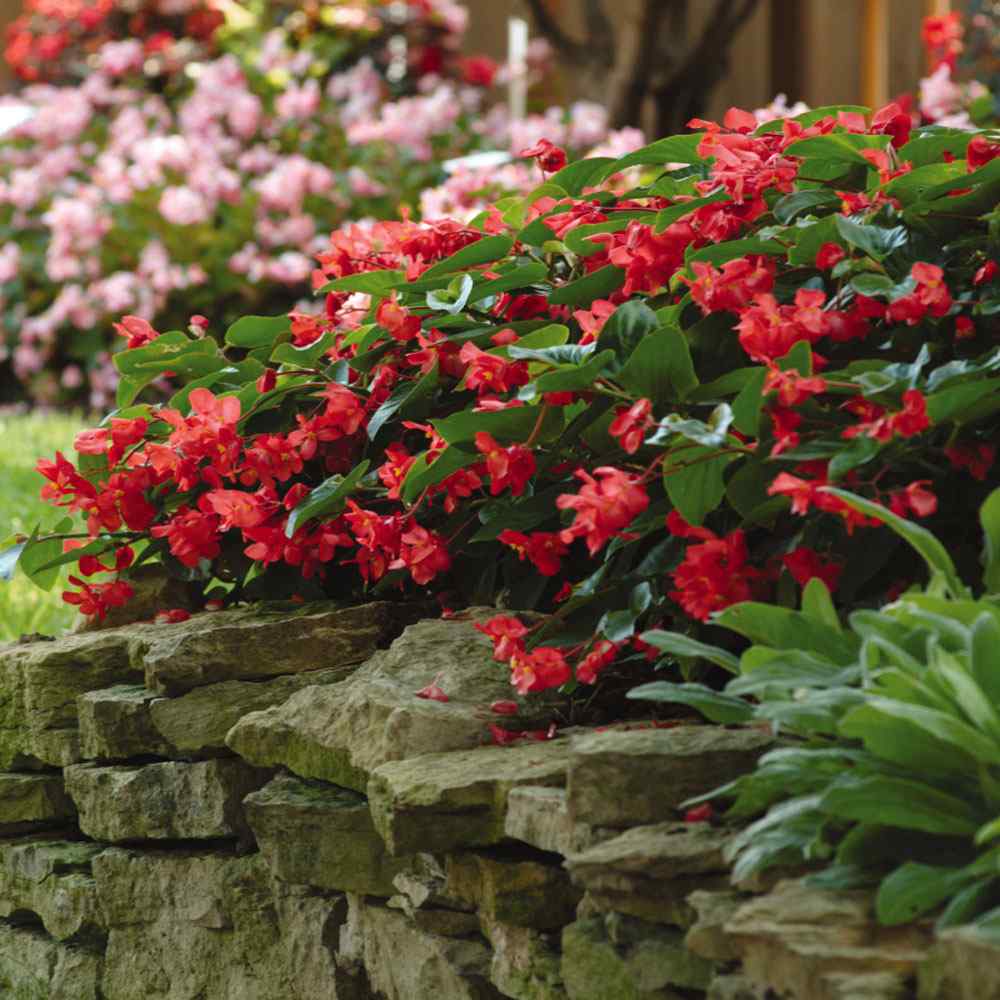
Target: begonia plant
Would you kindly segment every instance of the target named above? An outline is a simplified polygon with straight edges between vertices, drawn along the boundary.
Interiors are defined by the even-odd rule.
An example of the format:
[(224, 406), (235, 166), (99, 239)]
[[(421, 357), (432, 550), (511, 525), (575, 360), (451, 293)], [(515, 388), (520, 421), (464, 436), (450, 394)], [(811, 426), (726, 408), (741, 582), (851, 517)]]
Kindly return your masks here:
[[(550, 142), (535, 146), (539, 185), (527, 196), (502, 199), (470, 221), (388, 222), (334, 231), (313, 275), (323, 313), (244, 317), (228, 328), (223, 342), (125, 320), (133, 347), (118, 355), (118, 409), (76, 441), (77, 463), (62, 455), (40, 463), (47, 498), (83, 523), (38, 533), (18, 550), (22, 569), (44, 576), (66, 561), (78, 563), (67, 598), (91, 615), (127, 600), (129, 564), (155, 561), (202, 586), (207, 601), (435, 594), (446, 609), (489, 602), (502, 609), (484, 628), (519, 692), (597, 681), (661, 655), (637, 636), (652, 627), (686, 634), (696, 655), (716, 613), (747, 599), (789, 607), (817, 576), (842, 608), (880, 602), (921, 577), (921, 563), (891, 530), (826, 487), (836, 485), (933, 529), (950, 549), (957, 575), (977, 577), (980, 541), (973, 514), (998, 480), (995, 457), (1000, 408), (1000, 136), (937, 127), (911, 128), (911, 118), (892, 105), (872, 113), (860, 107), (825, 108), (765, 125), (741, 110), (625, 155), (569, 163)], [(166, 406), (143, 401), (147, 385), (169, 371), (180, 388)], [(621, 175), (637, 169), (640, 176), (623, 189)]]

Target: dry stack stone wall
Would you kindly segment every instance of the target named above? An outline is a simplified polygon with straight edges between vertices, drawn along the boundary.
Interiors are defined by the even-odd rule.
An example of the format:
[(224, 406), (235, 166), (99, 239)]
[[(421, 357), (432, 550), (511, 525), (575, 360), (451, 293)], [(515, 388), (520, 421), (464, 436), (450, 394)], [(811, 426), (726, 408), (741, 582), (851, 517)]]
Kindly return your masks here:
[[(360, 607), (225, 611), (167, 625), (137, 624), (0, 648), (0, 996), (9, 1000), (643, 1000), (802, 998), (806, 1000), (984, 1000), (1000, 996), (1000, 946), (967, 930), (934, 937), (927, 925), (877, 929), (867, 894), (810, 890), (797, 877), (733, 886), (723, 857), (726, 828), (678, 822), (678, 804), (748, 769), (774, 741), (761, 731), (695, 726), (570, 731), (551, 741), (484, 746), (489, 703), (512, 694), (470, 612), (458, 619), (419, 619), (421, 610), (376, 602)], [(545, 724), (551, 707), (533, 698), (509, 721), (518, 729)], [(415, 693), (434, 679), (450, 695), (447, 702), (420, 699)]]

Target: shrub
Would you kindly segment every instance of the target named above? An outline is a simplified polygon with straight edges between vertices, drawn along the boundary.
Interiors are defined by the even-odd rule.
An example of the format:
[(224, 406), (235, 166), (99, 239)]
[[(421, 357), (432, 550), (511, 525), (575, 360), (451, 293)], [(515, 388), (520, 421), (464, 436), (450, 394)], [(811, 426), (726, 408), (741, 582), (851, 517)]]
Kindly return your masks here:
[[(89, 388), (89, 405), (102, 410), (111, 404), (116, 376), (109, 357), (116, 344), (110, 321), (131, 313), (164, 329), (187, 327), (192, 315), (203, 316), (219, 335), (240, 315), (281, 311), (308, 294), (312, 260), (330, 229), (348, 220), (395, 216), (402, 205), (417, 206), (421, 189), (443, 179), (438, 160), (469, 153), (485, 143), (529, 139), (538, 121), (509, 122), (503, 114), (489, 116), (490, 133), (482, 136), (472, 128), (473, 118), (485, 105), (490, 73), (474, 72), (453, 51), (463, 8), (443, 2), (432, 4), (372, 4), (361, 20), (315, 30), (290, 16), (276, 28), (261, 20), (227, 28), (223, 41), (239, 54), (192, 64), (158, 93), (150, 92), (139, 41), (108, 44), (97, 51), (97, 69), (79, 86), (32, 86), (6, 103), (35, 113), (0, 144), (0, 314), (15, 384), (4, 387), (6, 397), (23, 390), (46, 403), (78, 399)], [(606, 118), (582, 107), (569, 133), (580, 152), (607, 136)], [(393, 63), (391, 40), (404, 34), (413, 65)]]
[[(842, 607), (881, 601), (921, 574), (893, 533), (825, 488), (832, 482), (935, 526), (964, 578), (977, 571), (969, 517), (997, 481), (993, 460), (1000, 403), (997, 248), (1000, 145), (987, 136), (931, 127), (909, 134), (909, 120), (890, 105), (869, 119), (860, 108), (823, 109), (763, 127), (743, 111), (619, 158), (564, 163), (562, 151), (542, 141), (533, 152), (550, 175), (527, 197), (501, 200), (472, 222), (388, 222), (337, 231), (318, 260), (327, 304), (323, 315), (243, 319), (228, 329), (223, 349), (206, 339), (136, 327), (132, 349), (117, 356), (119, 411), (79, 439), (80, 470), (62, 456), (42, 464), (50, 500), (87, 518), (79, 552), (60, 557), (60, 532), (25, 549), (29, 567), (84, 555), (81, 571), (155, 559), (231, 601), (292, 594), (346, 598), (431, 587), (447, 606), (487, 602), (551, 613), (529, 628), (511, 612), (488, 628), (521, 691), (595, 680), (610, 666), (657, 656), (635, 633), (660, 625), (696, 635), (716, 612), (751, 598), (786, 606), (814, 576), (827, 582)], [(89, 614), (128, 597), (124, 583), (81, 583), (74, 597)], [(168, 371), (186, 383), (165, 409), (136, 402), (145, 386)], [(614, 178), (638, 166), (641, 182), (622, 192)]]
[[(737, 879), (779, 865), (820, 867), (810, 882), (840, 889), (878, 884), (875, 913), (886, 925), (910, 921), (945, 904), (938, 927), (977, 920), (995, 928), (1000, 920), (1000, 785), (1000, 677), (995, 656), (1000, 637), (1000, 490), (991, 493), (980, 514), (987, 542), (984, 560), (988, 595), (975, 600), (961, 582), (944, 545), (926, 530), (844, 492), (837, 495), (854, 509), (888, 523), (926, 559), (932, 575), (927, 590), (913, 589), (882, 609), (853, 611), (844, 629), (820, 580), (809, 582), (800, 611), (750, 603), (729, 608), (717, 620), (752, 641), (738, 663), (739, 674), (720, 694), (699, 686), (656, 682), (632, 691), (631, 697), (696, 704), (714, 721), (763, 721), (785, 735), (785, 746), (764, 756), (753, 772), (704, 798), (734, 798), (730, 817), (758, 817), (734, 838), (729, 852)], [(643, 639), (661, 648), (690, 652), (687, 637), (650, 631)], [(703, 651), (716, 660), (729, 655), (718, 649)]]

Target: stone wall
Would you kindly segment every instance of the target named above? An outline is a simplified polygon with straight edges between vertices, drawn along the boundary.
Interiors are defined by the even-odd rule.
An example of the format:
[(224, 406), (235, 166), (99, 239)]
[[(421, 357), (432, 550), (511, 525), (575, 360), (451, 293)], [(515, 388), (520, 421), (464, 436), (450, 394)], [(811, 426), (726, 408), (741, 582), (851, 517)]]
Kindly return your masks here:
[[(773, 740), (761, 731), (700, 726), (567, 729), (554, 739), (485, 746), (490, 702), (512, 697), (502, 668), (491, 660), (489, 642), (472, 627), (476, 611), (454, 619), (416, 620), (420, 612), (377, 602), (359, 608), (219, 612), (168, 625), (137, 624), (0, 648), (0, 997), (13, 1000), (642, 1000), (802, 998), (806, 1000), (981, 1000), (1000, 996), (1000, 948), (965, 930), (934, 937), (928, 927), (876, 928), (868, 895), (807, 889), (793, 872), (783, 882), (732, 885), (722, 853), (730, 832), (720, 825), (679, 823), (678, 803), (747, 770)], [(555, 706), (532, 698), (502, 720), (514, 730), (545, 726)], [(421, 699), (415, 693), (435, 679), (448, 702)]]

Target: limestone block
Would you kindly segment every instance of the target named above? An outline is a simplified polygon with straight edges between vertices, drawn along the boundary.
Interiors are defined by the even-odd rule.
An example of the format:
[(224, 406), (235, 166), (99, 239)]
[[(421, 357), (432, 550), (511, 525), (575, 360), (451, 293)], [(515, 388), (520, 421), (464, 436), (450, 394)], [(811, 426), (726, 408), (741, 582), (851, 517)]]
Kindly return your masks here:
[(91, 861), (102, 850), (101, 846), (81, 841), (53, 840), (42, 835), (22, 840), (0, 842), (0, 917), (7, 918), (27, 912), (35, 914), (52, 937), (60, 941), (80, 936), (93, 940), (102, 934), (103, 923), (98, 907), (95, 883), (91, 873)]
[(140, 680), (142, 675), (129, 664), (128, 643), (135, 630), (126, 628), (97, 633), (67, 636), (58, 640), (13, 644), (0, 651), (0, 770), (36, 769), (45, 765), (62, 766), (80, 760), (77, 714), (77, 697), (85, 692), (119, 683)]
[(271, 772), (254, 768), (237, 759), (213, 759), (194, 763), (167, 762), (136, 766), (97, 766), (86, 764), (74, 765), (65, 769), (67, 791), (79, 810), (81, 831), (95, 839), (114, 843), (140, 840), (250, 838), (242, 807), (243, 798), (263, 785), (271, 776)]
[(713, 979), (708, 988), (705, 1000), (765, 1000), (764, 993), (755, 987), (750, 980), (739, 974), (718, 976)]
[(44, 828), (65, 825), (75, 819), (76, 810), (64, 787), (63, 776), (58, 773), (44, 772), (40, 773), (0, 773), (0, 835), (8, 836)]
[(757, 759), (774, 743), (772, 737), (758, 730), (729, 730), (716, 726), (689, 725), (670, 729), (611, 730), (574, 737), (567, 788), (569, 813), (573, 820), (596, 826), (623, 827), (675, 819), (677, 807), (685, 800), (712, 790), (753, 768)]
[(351, 896), (354, 925), (350, 932), (354, 939), (351, 947), (359, 951), (373, 991), (386, 1000), (416, 1000), (420, 998), (447, 1000), (502, 1000), (502, 996), (489, 981), (490, 953), (482, 937), (464, 939), (431, 935), (415, 927), (407, 917), (396, 910), (364, 902), (359, 897)]
[(985, 1000), (1000, 995), (1000, 946), (995, 939), (973, 927), (959, 927), (941, 932), (932, 950), (919, 969), (918, 982), (918, 995), (921, 1000)]
[(688, 931), (685, 941), (687, 947), (694, 953), (713, 960), (726, 962), (738, 959), (739, 953), (733, 942), (725, 932), (725, 925), (747, 897), (731, 890), (721, 889), (714, 891), (697, 890), (688, 896), (688, 901), (696, 914), (696, 919)]
[(171, 757), (173, 749), (155, 730), (150, 715), (150, 704), (157, 696), (140, 685), (118, 685), (86, 693), (78, 699), (81, 756), (87, 760), (111, 761), (150, 756)]
[(406, 861), (387, 857), (383, 840), (374, 829), (367, 801), (358, 793), (319, 782), (287, 776), (280, 776), (246, 798), (244, 803), (247, 819), (271, 873), (286, 882), (361, 893), (376, 896), (391, 896), (394, 892), (393, 877), (405, 867)]
[(11, 1000), (105, 1000), (100, 990), (102, 960), (100, 954), (83, 947), (70, 945), (54, 941), (41, 931), (32, 928), (0, 924), (0, 995)]
[(327, 896), (272, 883), (260, 855), (240, 856), (221, 851), (135, 851), (111, 847), (94, 860), (94, 873), (109, 928), (102, 1000), (292, 1000), (367, 1000), (371, 995), (337, 967), (332, 946), (347, 915), (346, 899), (339, 895)]
[(912, 978), (931, 943), (930, 925), (922, 924), (883, 927), (877, 923), (873, 910), (873, 895), (863, 891), (827, 891), (790, 881), (781, 883), (774, 892), (748, 901), (738, 908), (723, 927), (743, 961), (743, 973), (758, 986), (804, 1000), (844, 1000), (839, 978), (875, 974)]
[(571, 820), (568, 810), (566, 789), (540, 786), (526, 786), (512, 789), (509, 796), (505, 825), (506, 836), (522, 841), (540, 850), (567, 855), (579, 852), (604, 839), (617, 835), (618, 830), (597, 828)]
[(231, 754), (225, 743), (226, 734), (245, 714), (284, 702), (290, 695), (306, 686), (333, 683), (343, 679), (342, 669), (328, 669), (258, 681), (226, 681), (197, 688), (173, 698), (161, 697), (140, 685), (120, 685), (84, 694), (79, 701), (81, 745), (83, 758), (104, 761), (122, 761), (137, 757), (193, 758)]
[[(473, 620), (491, 617), (496, 609), (477, 609), (461, 619), (427, 619), (410, 626), (385, 650), (378, 651), (343, 684), (300, 691), (278, 707), (245, 716), (229, 734), (229, 746), (250, 762), (263, 766), (282, 765), (301, 775), (364, 791), (370, 773), (382, 764), (437, 752), (473, 748), (484, 742), (489, 704), (498, 699), (515, 700), (504, 669), (492, 659), (491, 642), (474, 628)], [(521, 698), (522, 715), (505, 721), (519, 729), (549, 718), (546, 700)], [(416, 693), (436, 679), (449, 698), (447, 703), (419, 698)]]
[(447, 855), (445, 859), (446, 895), (474, 908), (484, 921), (543, 930), (556, 930), (573, 920), (580, 894), (570, 883), (565, 871), (549, 862), (545, 863), (533, 857), (525, 857), (519, 849), (500, 848), (489, 851), (470, 851)]
[(487, 747), (448, 753), (437, 753), (384, 764), (373, 772), (367, 789), (374, 822), (390, 853), (397, 855), (420, 851), (443, 852), (466, 846), (483, 846), (500, 842), (504, 836), (507, 797), (511, 789), (522, 785), (561, 785), (569, 759), (569, 740), (559, 740)]
[(559, 934), (543, 933), (526, 927), (487, 921), (483, 927), (493, 950), (490, 968), (490, 979), (503, 995), (518, 1000), (567, 1000), (560, 967)]
[(583, 919), (567, 926), (562, 934), (562, 974), (570, 1000), (679, 1000), (678, 990), (705, 990), (712, 977), (713, 964), (688, 952), (684, 947), (682, 934), (677, 930), (618, 915)]
[(344, 676), (397, 634), (404, 623), (418, 612), (412, 607), (380, 602), (351, 607), (338, 607), (329, 603), (307, 605), (296, 611), (255, 607), (197, 615), (183, 622), (144, 628), (136, 632), (130, 646), (131, 663), (145, 671), (145, 687), (158, 694), (175, 695), (199, 686), (230, 680), (253, 680), (323, 669), (339, 669)]

